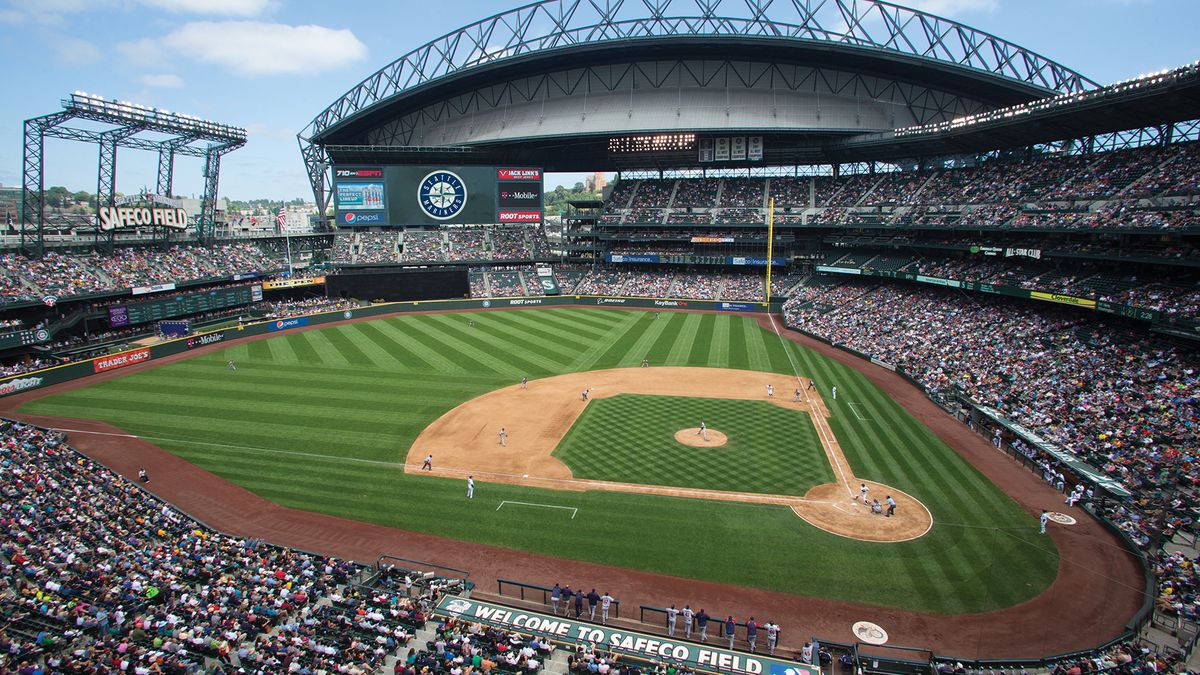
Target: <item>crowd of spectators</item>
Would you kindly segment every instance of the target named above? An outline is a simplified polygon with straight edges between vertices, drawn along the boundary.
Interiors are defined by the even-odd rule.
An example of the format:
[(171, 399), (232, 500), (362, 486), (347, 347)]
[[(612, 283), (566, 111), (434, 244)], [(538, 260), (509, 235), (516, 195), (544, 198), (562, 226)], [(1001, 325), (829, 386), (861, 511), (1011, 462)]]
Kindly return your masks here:
[(446, 259), (445, 245), (442, 232), (438, 231), (414, 231), (410, 230), (403, 234), (400, 260), (405, 262), (412, 261), (437, 261)]
[(358, 254), (355, 261), (359, 263), (385, 263), (397, 261), (397, 235), (393, 232), (362, 232), (357, 235)]
[(11, 254), (0, 255), (0, 294), (9, 302), (38, 299), (48, 296), (57, 298), (105, 292), (114, 292), (132, 287), (185, 282), (251, 272), (272, 272), (285, 267), (284, 263), (253, 243), (219, 244), (210, 248), (190, 246), (174, 246), (166, 250), (145, 247), (116, 249), (110, 254), (90, 253), (75, 255), (49, 250), (39, 259), (31, 259)]
[[(0, 424), (0, 455), (6, 470), (0, 473), (0, 516), (2, 565), (9, 592), (1, 602), (7, 619), (0, 631), (5, 648), (0, 655), (0, 671), (18, 672), (34, 663), (48, 664), (58, 672), (184, 673), (202, 668), (206, 657), (230, 663), (231, 656), (260, 644), (260, 639), (280, 625), (304, 621), (315, 602), (359, 571), (356, 565), (340, 560), (273, 547), (212, 532), (99, 464), (73, 452), (60, 434), (6, 421)], [(328, 669), (357, 663), (355, 654), (330, 645), (310, 658)], [(279, 664), (300, 656), (288, 648)]]

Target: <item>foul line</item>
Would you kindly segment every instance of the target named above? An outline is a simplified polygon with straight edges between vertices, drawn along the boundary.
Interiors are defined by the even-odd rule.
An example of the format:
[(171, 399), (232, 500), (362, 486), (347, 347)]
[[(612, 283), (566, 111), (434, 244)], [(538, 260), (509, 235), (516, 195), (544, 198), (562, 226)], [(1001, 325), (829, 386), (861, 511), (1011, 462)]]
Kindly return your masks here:
[(522, 505), (528, 506), (567, 510), (571, 510), (572, 514), (571, 519), (575, 519), (578, 509), (574, 507), (569, 507), (536, 503), (531, 503), (519, 501), (504, 500), (499, 505), (495, 511), (499, 511), (505, 504)]
[(782, 336), (772, 314), (768, 311), (768, 318), (774, 331), (784, 350), (787, 355), (799, 388), (803, 391), (808, 408), (814, 424), (826, 449), (827, 455), (840, 477), (842, 486), (846, 489), (848, 496), (853, 496), (853, 491), (837, 453), (833, 452), (832, 432), (826, 429), (827, 424), (817, 405), (816, 407), (803, 379), (800, 375), (789, 344)]
[(860, 421), (871, 421), (872, 418), (864, 417), (861, 411), (858, 409), (862, 407), (862, 404), (852, 402), (848, 404), (851, 409)]

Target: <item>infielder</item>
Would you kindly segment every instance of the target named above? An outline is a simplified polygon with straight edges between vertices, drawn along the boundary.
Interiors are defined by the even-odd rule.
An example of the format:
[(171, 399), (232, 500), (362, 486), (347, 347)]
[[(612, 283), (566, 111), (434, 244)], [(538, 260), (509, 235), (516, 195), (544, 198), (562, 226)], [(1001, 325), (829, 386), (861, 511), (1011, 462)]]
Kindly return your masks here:
[(467, 483), (467, 493), (468, 499), (473, 499), (474, 488), (474, 484), (473, 477), (469, 475)]
[(801, 399), (801, 391), (799, 388), (795, 389), (795, 401), (799, 402)]
[(668, 636), (674, 636), (678, 614), (680, 613), (673, 603), (666, 611), (667, 615), (667, 624)]
[(589, 389), (584, 389), (581, 394), (581, 399), (586, 402), (588, 400), (589, 392), (588, 394)]
[(527, 389), (527, 377), (523, 376), (522, 376), (520, 384), (522, 389)]
[(499, 432), (499, 444), (506, 447), (506, 433), (505, 428), (501, 428)]
[(772, 384), (768, 384), (766, 385), (767, 393), (768, 397), (773, 397), (773, 386)]
[(431, 470), (432, 466), (432, 454), (428, 454), (425, 458), (422, 466), (422, 470)]

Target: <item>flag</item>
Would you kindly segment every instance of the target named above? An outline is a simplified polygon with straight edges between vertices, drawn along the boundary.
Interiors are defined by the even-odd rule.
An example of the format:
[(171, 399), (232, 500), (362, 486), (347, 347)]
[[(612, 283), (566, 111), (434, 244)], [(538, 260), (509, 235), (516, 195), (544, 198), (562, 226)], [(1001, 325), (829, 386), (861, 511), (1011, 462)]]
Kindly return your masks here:
[(276, 218), (276, 234), (281, 234), (286, 220), (285, 215), (285, 208), (281, 206), (278, 211)]

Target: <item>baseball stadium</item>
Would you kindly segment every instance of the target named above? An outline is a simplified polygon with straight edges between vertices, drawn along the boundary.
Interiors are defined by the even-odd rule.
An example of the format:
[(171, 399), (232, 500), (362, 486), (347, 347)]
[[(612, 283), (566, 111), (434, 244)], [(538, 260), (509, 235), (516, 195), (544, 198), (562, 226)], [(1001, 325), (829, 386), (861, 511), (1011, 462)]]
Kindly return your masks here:
[[(970, 25), (880, 0), (586, 2), (541, 0), (463, 26), (395, 57), (327, 105), (317, 101), (297, 139), (316, 208), (294, 229), (282, 207), (255, 230), (218, 200), (221, 159), (246, 144), (246, 128), (78, 92), (24, 123), (23, 187), (9, 203), (0, 266), (0, 427), (4, 592), (0, 599), (0, 671), (18, 673), (655, 673), (971, 675), (1190, 672), (1200, 628), (1200, 510), (1200, 63), (1108, 84)], [(47, 138), (99, 146), (99, 192), (86, 214), (60, 212), (46, 184)], [(156, 187), (119, 196), (116, 157), (124, 148), (158, 153)], [(547, 174), (594, 172), (590, 193), (551, 211)], [(204, 193), (192, 204), (173, 189), (176, 156), (203, 162)]]

